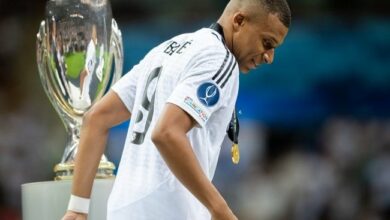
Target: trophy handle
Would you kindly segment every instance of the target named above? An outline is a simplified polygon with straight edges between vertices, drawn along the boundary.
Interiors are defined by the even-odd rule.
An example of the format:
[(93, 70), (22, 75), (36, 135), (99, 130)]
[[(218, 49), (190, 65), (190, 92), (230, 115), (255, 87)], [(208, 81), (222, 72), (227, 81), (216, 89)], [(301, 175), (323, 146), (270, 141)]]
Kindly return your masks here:
[(121, 78), (122, 74), (123, 64), (123, 49), (122, 36), (121, 32), (118, 27), (116, 22), (115, 19), (112, 19), (111, 29), (112, 31), (110, 43), (111, 47), (111, 50), (114, 56), (115, 68), (113, 76), (110, 87), (117, 81)]
[[(44, 88), (45, 92), (50, 91), (52, 86), (50, 84), (51, 80), (46, 80), (46, 76), (48, 72), (47, 63), (48, 59), (47, 58), (48, 51), (47, 53), (48, 48), (47, 35), (46, 23), (43, 19), (40, 24), (39, 30), (37, 34), (37, 39), (36, 43), (37, 51), (36, 57), (37, 55), (37, 63), (39, 75), (41, 79), (42, 84)], [(48, 96), (49, 100), (53, 103), (54, 101), (53, 97), (49, 95)]]
[(65, 111), (60, 107), (57, 102), (64, 104), (59, 93), (63, 93), (69, 96), (67, 89), (61, 84), (55, 83), (55, 79), (52, 77), (59, 77), (53, 74), (53, 68), (51, 68), (50, 58), (49, 54), (51, 49), (48, 34), (48, 29), (46, 21), (42, 20), (40, 24), (39, 30), (37, 34), (37, 39), (36, 43), (37, 51), (36, 55), (37, 57), (37, 63), (39, 75), (45, 92), (46, 92), (47, 96), (57, 112), (58, 112), (67, 130), (71, 129), (68, 125), (68, 123), (77, 124), (81, 123), (81, 121), (73, 118)]
[[(73, 141), (75, 138), (72, 136), (79, 137), (79, 126), (80, 122), (76, 120), (71, 117), (56, 104), (56, 99), (58, 91), (54, 87), (54, 83), (52, 78), (54, 74), (51, 74), (53, 70), (50, 67), (50, 59), (49, 55), (50, 45), (48, 36), (47, 32), (48, 28), (46, 22), (42, 19), (37, 36), (36, 46), (37, 48), (37, 63), (39, 75), (45, 92), (46, 92), (47, 96), (57, 112), (58, 112), (68, 134), (68, 143), (61, 161), (63, 162), (67, 161), (71, 158), (73, 158), (76, 153), (76, 147), (78, 143)], [(60, 85), (58, 85), (62, 92), (67, 91)], [(61, 102), (60, 98), (57, 100)]]
[(44, 55), (46, 51), (46, 42), (43, 40), (45, 40), (46, 32), (45, 26), (45, 22), (43, 19), (40, 24), (39, 30), (37, 34), (37, 39), (36, 43), (37, 51), (37, 58), (40, 77), (42, 75), (41, 73), (43, 70), (43, 65), (42, 63)]

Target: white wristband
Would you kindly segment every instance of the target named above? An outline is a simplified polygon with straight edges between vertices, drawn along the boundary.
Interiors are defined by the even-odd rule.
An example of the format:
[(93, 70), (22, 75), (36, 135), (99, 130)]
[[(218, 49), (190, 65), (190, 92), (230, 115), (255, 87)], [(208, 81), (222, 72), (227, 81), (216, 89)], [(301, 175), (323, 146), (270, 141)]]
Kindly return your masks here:
[(88, 214), (89, 210), (89, 207), (90, 199), (86, 198), (79, 197), (71, 194), (68, 206), (68, 210), (70, 210), (76, 212)]

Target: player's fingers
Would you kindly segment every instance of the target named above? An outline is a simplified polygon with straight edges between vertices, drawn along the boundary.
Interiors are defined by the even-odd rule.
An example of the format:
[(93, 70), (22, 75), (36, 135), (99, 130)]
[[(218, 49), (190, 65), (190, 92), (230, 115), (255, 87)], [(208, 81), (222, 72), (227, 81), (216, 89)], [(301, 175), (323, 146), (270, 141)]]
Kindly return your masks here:
[(71, 212), (72, 211), (67, 211), (63, 218), (60, 220), (76, 220), (77, 216), (78, 216), (77, 213)]

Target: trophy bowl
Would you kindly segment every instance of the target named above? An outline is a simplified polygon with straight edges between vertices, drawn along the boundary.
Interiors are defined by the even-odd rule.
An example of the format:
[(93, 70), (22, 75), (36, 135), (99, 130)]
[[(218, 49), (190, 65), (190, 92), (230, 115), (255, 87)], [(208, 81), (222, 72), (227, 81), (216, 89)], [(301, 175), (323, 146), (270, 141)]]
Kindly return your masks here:
[[(112, 16), (111, 6), (108, 0), (49, 0), (46, 4), (45, 19), (41, 22), (37, 36), (37, 61), (41, 82), (48, 97), (64, 124), (68, 136), (65, 150), (60, 163), (54, 167), (55, 180), (71, 179), (73, 177), (74, 161), (79, 142), (79, 135), (83, 117), (87, 110), (103, 96), (113, 84), (122, 76), (123, 52), (121, 32)], [(112, 178), (115, 167), (103, 154), (97, 171), (96, 178)]]

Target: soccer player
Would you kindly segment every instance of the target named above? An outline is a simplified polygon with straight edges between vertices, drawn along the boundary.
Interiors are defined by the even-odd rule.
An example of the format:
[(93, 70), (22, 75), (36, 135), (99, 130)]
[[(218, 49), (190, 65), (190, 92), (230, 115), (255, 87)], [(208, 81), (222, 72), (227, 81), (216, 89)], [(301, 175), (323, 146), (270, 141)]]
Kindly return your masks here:
[(90, 194), (99, 161), (104, 151), (109, 128), (131, 118), (125, 145), (115, 181), (108, 203), (107, 220), (130, 220), (233, 220), (237, 218), (211, 181), (216, 167), (221, 145), (234, 108), (238, 91), (239, 71), (246, 73), (264, 63), (271, 64), (274, 58), (274, 51), (283, 41), (287, 34), (291, 19), (290, 10), (286, 0), (231, 0), (217, 22), (210, 27), (201, 29), (195, 32), (179, 35), (155, 47), (98, 102), (87, 113), (84, 118), (79, 148), (76, 160), (71, 199), (64, 220), (84, 220), (88, 211)]
[(96, 53), (97, 37), (96, 29), (96, 25), (93, 25), (92, 28), (91, 35), (91, 39), (89, 43), (88, 44), (86, 53), (85, 66), (83, 70), (81, 71), (80, 76), (80, 94), (78, 98), (79, 99), (74, 100), (74, 101), (73, 105), (77, 108), (82, 109), (84, 109), (91, 105), (91, 100), (89, 95), (90, 85), (94, 71), (95, 71), (97, 59)]

